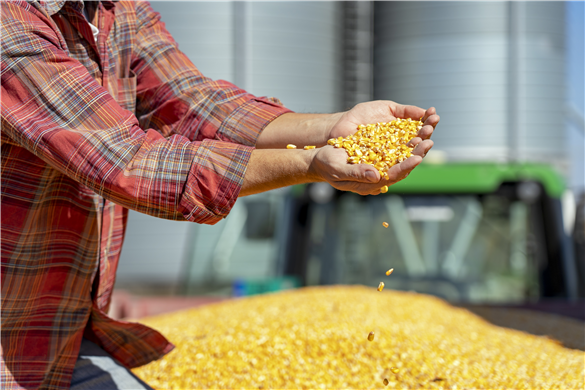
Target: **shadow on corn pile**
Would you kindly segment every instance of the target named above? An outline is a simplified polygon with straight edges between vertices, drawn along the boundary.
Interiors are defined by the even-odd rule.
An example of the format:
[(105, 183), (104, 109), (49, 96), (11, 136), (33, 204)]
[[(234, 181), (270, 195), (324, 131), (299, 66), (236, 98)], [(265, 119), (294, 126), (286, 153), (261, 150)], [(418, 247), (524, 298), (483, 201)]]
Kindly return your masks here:
[[(134, 370), (136, 374), (157, 389), (229, 388), (330, 389), (416, 389), (570, 389), (585, 388), (585, 354), (581, 351), (567, 348), (552, 339), (494, 325), (469, 311), (428, 295), (388, 290), (378, 292), (375, 288), (359, 286), (333, 286), (308, 288), (231, 300), (140, 320), (164, 334), (176, 345), (176, 349), (160, 360)], [(571, 328), (580, 321), (535, 313), (524, 313), (520, 318), (523, 323), (552, 321), (550, 328)], [(491, 311), (492, 317), (501, 317), (506, 313)], [(376, 337), (367, 337), (373, 331)]]
[(466, 309), (493, 324), (502, 327), (517, 330), (539, 336), (544, 336), (559, 341), (564, 347), (585, 351), (585, 322), (564, 316), (548, 313), (543, 313), (531, 310), (507, 307), (475, 306), (460, 305), (459, 307)]

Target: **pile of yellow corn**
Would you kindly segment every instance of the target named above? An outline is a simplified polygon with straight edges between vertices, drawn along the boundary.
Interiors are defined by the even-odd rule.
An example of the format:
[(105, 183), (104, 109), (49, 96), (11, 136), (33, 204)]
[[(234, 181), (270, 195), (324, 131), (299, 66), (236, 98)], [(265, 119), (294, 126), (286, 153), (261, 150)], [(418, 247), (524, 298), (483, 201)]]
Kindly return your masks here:
[(311, 388), (344, 389), (388, 388), (411, 389), (417, 388), (476, 389), (583, 389), (585, 373), (584, 352), (566, 348), (554, 340), (492, 325), (464, 309), (456, 308), (437, 298), (421, 294), (392, 291), (377, 292), (375, 288), (356, 286), (307, 288), (232, 300), (199, 308), (141, 320), (167, 336), (178, 348), (162, 359), (133, 371), (156, 389), (258, 388), (301, 389)]
[(407, 144), (416, 137), (423, 124), (422, 122), (408, 118), (409, 119), (397, 119), (387, 123), (380, 123), (363, 125), (359, 125), (355, 133), (347, 137), (341, 137), (329, 139), (328, 144), (338, 148), (344, 148), (348, 154), (348, 163), (355, 164), (363, 163), (372, 165), (380, 172), (381, 176), (385, 176), (388, 169), (394, 165), (404, 160), (412, 155), (413, 148)]

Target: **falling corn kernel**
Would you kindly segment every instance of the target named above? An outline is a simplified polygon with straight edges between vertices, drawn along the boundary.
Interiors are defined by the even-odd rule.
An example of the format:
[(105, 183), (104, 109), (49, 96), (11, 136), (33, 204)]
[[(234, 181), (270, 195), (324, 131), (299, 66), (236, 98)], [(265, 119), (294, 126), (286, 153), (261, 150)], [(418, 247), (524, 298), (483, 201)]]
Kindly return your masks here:
[(377, 289), (378, 291), (382, 291), (384, 287), (384, 283), (382, 282), (380, 282), (378, 287)]
[(381, 176), (388, 180), (387, 170), (394, 165), (405, 160), (412, 155), (413, 148), (407, 144), (416, 136), (423, 125), (421, 121), (414, 120), (409, 119), (399, 119), (386, 123), (380, 123), (364, 125), (359, 125), (355, 133), (345, 138), (341, 137), (329, 139), (327, 143), (337, 148), (344, 148), (350, 157), (357, 157), (347, 161), (351, 164), (357, 164), (364, 163), (372, 165), (380, 172)]
[(386, 270), (386, 275), (388, 276), (392, 274), (393, 272), (393, 268), (389, 269), (387, 272)]
[(391, 370), (391, 372), (395, 374), (399, 372), (399, 369), (396, 367), (392, 367)]
[(373, 331), (369, 333), (367, 338), (368, 338), (369, 341), (373, 341), (375, 336), (375, 334)]
[(384, 193), (388, 192), (388, 186), (383, 186), (380, 191), (382, 192), (380, 193)]
[(386, 387), (389, 383), (389, 380), (386, 378), (384, 378), (383, 383)]
[(296, 149), (297, 147), (296, 145), (292, 144), (288, 144), (286, 148), (289, 149)]
[(384, 222), (382, 223), (383, 227), (388, 228), (389, 226), (390, 225), (386, 222)]
[(315, 146), (304, 146), (304, 150), (315, 149)]

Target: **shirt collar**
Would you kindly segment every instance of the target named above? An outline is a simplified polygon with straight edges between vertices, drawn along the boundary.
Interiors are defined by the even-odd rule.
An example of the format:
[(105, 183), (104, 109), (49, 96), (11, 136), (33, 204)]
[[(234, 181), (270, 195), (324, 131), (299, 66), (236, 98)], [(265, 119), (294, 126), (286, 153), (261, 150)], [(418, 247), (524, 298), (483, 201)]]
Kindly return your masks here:
[[(82, 13), (83, 7), (83, 0), (40, 0), (39, 2), (41, 6), (45, 9), (47, 13), (51, 16), (55, 14), (61, 10), (67, 1), (71, 3)], [(103, 5), (110, 4), (112, 5), (119, 0), (104, 0), (100, 1), (105, 4)]]
[[(65, 4), (66, 0), (42, 0), (38, 3), (45, 9), (47, 13), (51, 16), (55, 14), (61, 10), (61, 9)], [(80, 0), (73, 0), (78, 2), (82, 0)]]

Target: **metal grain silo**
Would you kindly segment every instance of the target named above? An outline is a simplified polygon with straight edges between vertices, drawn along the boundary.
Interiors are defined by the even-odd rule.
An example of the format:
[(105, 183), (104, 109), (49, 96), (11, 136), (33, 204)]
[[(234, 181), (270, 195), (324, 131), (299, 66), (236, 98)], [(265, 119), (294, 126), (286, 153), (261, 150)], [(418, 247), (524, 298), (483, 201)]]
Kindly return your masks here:
[(436, 150), (444, 151), (449, 161), (536, 162), (551, 162), (561, 169), (565, 166), (563, 117), (564, 89), (564, 2), (376, 2), (375, 7), (375, 97), (381, 99), (388, 99), (425, 107), (436, 106), (442, 121), (434, 136)]
[(287, 106), (295, 111), (332, 112), (340, 109), (341, 50), (341, 5), (336, 2), (199, 2), (155, 2), (151, 3), (154, 9), (161, 14), (162, 19), (182, 50), (207, 77), (225, 79), (259, 96), (276, 96)]

